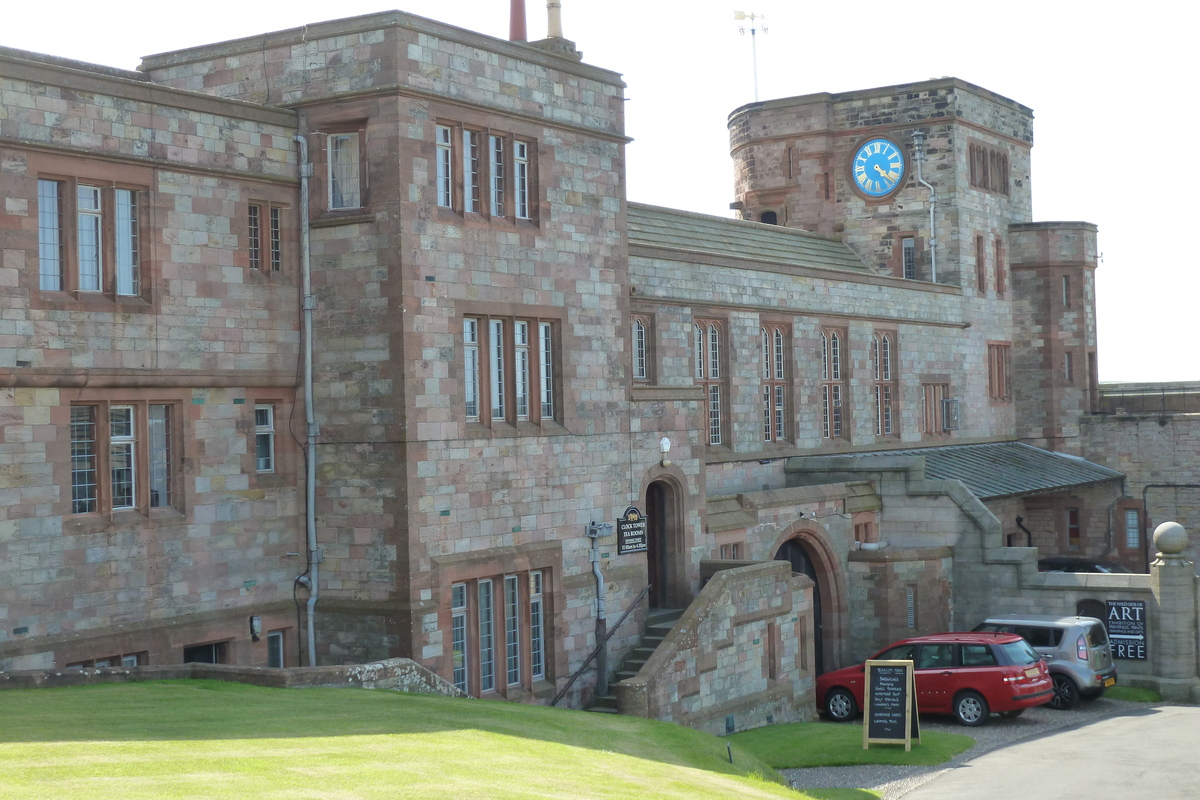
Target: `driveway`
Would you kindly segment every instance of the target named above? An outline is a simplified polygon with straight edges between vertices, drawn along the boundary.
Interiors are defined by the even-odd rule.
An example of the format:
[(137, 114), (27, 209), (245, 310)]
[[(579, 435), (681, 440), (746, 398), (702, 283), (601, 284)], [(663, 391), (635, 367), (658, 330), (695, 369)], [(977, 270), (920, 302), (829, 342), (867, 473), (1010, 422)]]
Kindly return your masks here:
[[(1030, 709), (1017, 719), (993, 715), (986, 726), (971, 729), (960, 726), (947, 717), (923, 716), (921, 729), (966, 734), (976, 740), (976, 745), (945, 764), (931, 767), (876, 765), (781, 771), (797, 789), (836, 787), (872, 789), (882, 793), (883, 800), (921, 800), (979, 798), (1010, 796), (1022, 798), (1109, 797), (1108, 787), (1127, 785), (1106, 777), (1102, 782), (1095, 777), (1111, 770), (1121, 773), (1132, 785), (1181, 753), (1189, 754), (1183, 761), (1176, 761), (1167, 772), (1173, 776), (1191, 772), (1184, 785), (1200, 786), (1200, 767), (1193, 754), (1200, 749), (1200, 708), (1129, 702), (1102, 698), (1063, 712), (1043, 706)], [(1115, 796), (1151, 798), (1197, 797), (1194, 787), (1188, 793), (1160, 793), (1142, 788)], [(1142, 735), (1142, 725), (1157, 731), (1154, 736)], [(994, 773), (990, 771), (993, 755), (1000, 761)], [(1159, 741), (1160, 736), (1172, 743), (1165, 748)], [(1070, 755), (1078, 748), (1083, 756)], [(1074, 759), (1068, 768), (1062, 764)]]
[(1086, 796), (1092, 798), (1153, 798), (1157, 800), (1192, 800), (1200, 791), (1200, 764), (1195, 757), (1200, 744), (1200, 708), (1192, 706), (1159, 706), (1139, 709), (1001, 748), (944, 772), (927, 783), (902, 796), (907, 800), (959, 800), (973, 797), (1010, 796), (1028, 800), (1046, 800)]

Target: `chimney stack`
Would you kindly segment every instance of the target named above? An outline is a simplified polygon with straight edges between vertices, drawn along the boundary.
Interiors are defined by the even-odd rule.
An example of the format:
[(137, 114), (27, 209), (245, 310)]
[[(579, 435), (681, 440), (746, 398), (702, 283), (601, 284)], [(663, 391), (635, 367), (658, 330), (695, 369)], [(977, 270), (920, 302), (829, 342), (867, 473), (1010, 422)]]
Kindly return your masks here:
[(561, 4), (560, 0), (548, 0), (547, 6), (548, 12), (548, 27), (547, 38), (563, 38), (561, 20)]
[(526, 19), (526, 14), (524, 0), (510, 0), (510, 41), (519, 42), (527, 42)]

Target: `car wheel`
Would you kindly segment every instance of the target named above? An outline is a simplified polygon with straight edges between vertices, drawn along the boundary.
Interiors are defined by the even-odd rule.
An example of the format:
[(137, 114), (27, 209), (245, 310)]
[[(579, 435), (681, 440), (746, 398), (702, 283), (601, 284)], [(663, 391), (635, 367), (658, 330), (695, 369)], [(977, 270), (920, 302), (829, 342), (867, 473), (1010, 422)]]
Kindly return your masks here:
[(960, 724), (971, 727), (979, 726), (985, 724), (990, 712), (986, 701), (983, 696), (974, 691), (964, 691), (956, 697), (953, 709), (955, 717)]
[(830, 719), (836, 722), (844, 722), (853, 719), (857, 713), (857, 705), (853, 696), (850, 692), (842, 688), (830, 690), (826, 697), (826, 712)]
[(1053, 696), (1049, 703), (1052, 708), (1059, 710), (1069, 710), (1075, 706), (1079, 699), (1079, 690), (1071, 678), (1057, 673), (1053, 678)]
[(1024, 713), (1025, 709), (1017, 709), (1001, 712), (1000, 713), (1002, 717), (1010, 718), (1014, 718), (1018, 717)]

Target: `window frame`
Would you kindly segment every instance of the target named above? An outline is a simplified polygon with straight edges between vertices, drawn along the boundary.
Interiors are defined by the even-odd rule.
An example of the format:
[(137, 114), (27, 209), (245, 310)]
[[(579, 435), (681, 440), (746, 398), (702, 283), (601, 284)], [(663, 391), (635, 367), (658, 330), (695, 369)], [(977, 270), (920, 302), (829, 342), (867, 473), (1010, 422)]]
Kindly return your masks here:
[(791, 372), (789, 355), (793, 350), (790, 324), (776, 322), (764, 322), (760, 327), (760, 387), (762, 444), (787, 443), (791, 432)]
[[(286, 629), (279, 629), (267, 632), (265, 639), (267, 644), (267, 664), (268, 668), (286, 668), (287, 662), (286, 651)], [(274, 663), (276, 650), (278, 653), (278, 664)]]
[[(499, 425), (522, 426), (561, 423), (564, 410), (561, 400), (561, 340), (562, 322), (559, 318), (524, 314), (511, 315), (465, 312), (462, 318), (461, 336), (462, 404), (460, 408), (467, 423), (495, 427)], [(526, 333), (523, 339), (517, 333), (522, 330)]]
[[(253, 407), (254, 419), (254, 450), (255, 472), (260, 475), (276, 473), (276, 428), (275, 424), (276, 408), (275, 403), (263, 402), (256, 402)], [(267, 444), (269, 464), (263, 468), (263, 460), (260, 454), (260, 446), (265, 440)], [(267, 423), (260, 423), (259, 411), (266, 411), (268, 416)]]
[(284, 213), (290, 206), (270, 201), (252, 199), (247, 203), (246, 230), (246, 247), (249, 269), (266, 274), (281, 273), (284, 257), (285, 229), (283, 219)]
[(848, 441), (850, 425), (847, 411), (846, 394), (847, 383), (845, 364), (845, 355), (848, 351), (846, 330), (840, 327), (822, 326), (820, 330), (820, 439), (829, 442)]
[(898, 337), (898, 331), (889, 329), (877, 329), (872, 333), (871, 352), (875, 430), (875, 435), (879, 438), (896, 438), (900, 435), (899, 417), (897, 409), (898, 390), (897, 369), (897, 348), (895, 344)]
[(641, 312), (632, 312), (630, 325), (631, 337), (631, 372), (633, 382), (638, 385), (653, 385), (657, 379), (656, 357), (657, 349), (653, 314)]
[(727, 349), (724, 345), (725, 324), (722, 320), (710, 318), (698, 318), (693, 320), (692, 342), (693, 384), (702, 387), (704, 395), (703, 416), (708, 432), (705, 442), (709, 446), (726, 447), (728, 423), (728, 394), (725, 361)]
[(988, 392), (989, 399), (994, 403), (1010, 403), (1012, 399), (1012, 344), (1008, 342), (987, 342)]
[[(326, 209), (330, 213), (360, 211), (367, 207), (366, 174), (364, 167), (364, 131), (358, 127), (342, 129), (332, 129), (324, 133), (326, 191), (325, 195)], [(352, 203), (335, 204), (335, 185), (334, 142), (341, 139), (354, 142), (352, 158), (347, 159), (347, 166), (353, 165), (354, 170)]]
[(956, 400), (953, 396), (950, 381), (941, 379), (922, 380), (921, 388), (922, 412), (920, 416), (919, 432), (926, 438), (943, 438), (949, 436), (953, 429), (946, 429), (947, 421), (945, 415), (947, 400)]
[[(180, 446), (181, 402), (176, 400), (112, 398), (71, 401), (67, 411), (68, 430), (66, 441), (70, 458), (69, 468), (65, 470), (64, 516), (83, 518), (90, 516), (109, 517), (115, 514), (136, 513), (148, 516), (167, 510), (180, 511), (183, 453)], [(117, 454), (118, 447), (128, 453), (128, 478), (118, 479), (117, 472), (122, 469)], [(115, 412), (128, 411), (130, 419), (128, 432), (114, 426)], [(164, 409), (164, 421), (159, 436), (151, 426), (154, 409)], [(77, 425), (90, 425), (92, 438), (87, 440), (77, 437)], [(129, 486), (129, 500), (124, 502), (118, 492), (118, 484), (126, 482)], [(88, 423), (78, 419), (78, 411), (90, 408)], [(76, 446), (86, 441), (89, 446), (85, 451)], [(77, 468), (82, 460), (88, 465), (86, 469)], [(161, 473), (161, 480), (155, 481), (156, 473)]]
[[(36, 193), (38, 257), (36, 288), (43, 299), (65, 296), (80, 299), (104, 298), (118, 302), (143, 301), (148, 299), (149, 250), (144, 245), (150, 200), (148, 186), (125, 181), (38, 171)], [(85, 218), (95, 228), (95, 282), (85, 281), (84, 270), (82, 222)], [(81, 208), (80, 194), (85, 188), (94, 192), (96, 208)], [(52, 185), (55, 192), (51, 198), (46, 191)], [(47, 262), (53, 263), (53, 270), (47, 270)], [(45, 208), (52, 201), (54, 209)]]
[(434, 204), (468, 219), (508, 222), (512, 224), (535, 222), (536, 141), (528, 137), (459, 121), (437, 120), (434, 127)]

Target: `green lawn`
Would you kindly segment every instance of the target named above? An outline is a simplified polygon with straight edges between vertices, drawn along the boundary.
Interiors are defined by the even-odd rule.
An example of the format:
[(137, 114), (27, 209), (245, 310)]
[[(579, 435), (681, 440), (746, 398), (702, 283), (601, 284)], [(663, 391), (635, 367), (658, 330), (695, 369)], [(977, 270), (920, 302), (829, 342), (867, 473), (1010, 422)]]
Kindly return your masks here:
[[(208, 681), (184, 681), (0, 692), (0, 796), (6, 800), (90, 798), (243, 798), (291, 800), (411, 800), (455, 798), (612, 798), (792, 798), (805, 797), (777, 783), (778, 775), (734, 741), (732, 766), (723, 739), (667, 723), (522, 705), (349, 689), (284, 690)], [(847, 800), (868, 795), (842, 794)]]
[(1153, 689), (1131, 687), (1127, 686), (1115, 686), (1105, 691), (1103, 697), (1110, 699), (1139, 702), (1161, 702), (1162, 698), (1159, 692)]
[(965, 735), (928, 731), (922, 732), (920, 744), (914, 743), (907, 753), (902, 745), (872, 745), (865, 751), (862, 745), (863, 733), (861, 724), (836, 724), (815, 722), (770, 726), (735, 734), (727, 738), (776, 769), (869, 764), (913, 765), (936, 765), (947, 761), (971, 747), (975, 740)]

